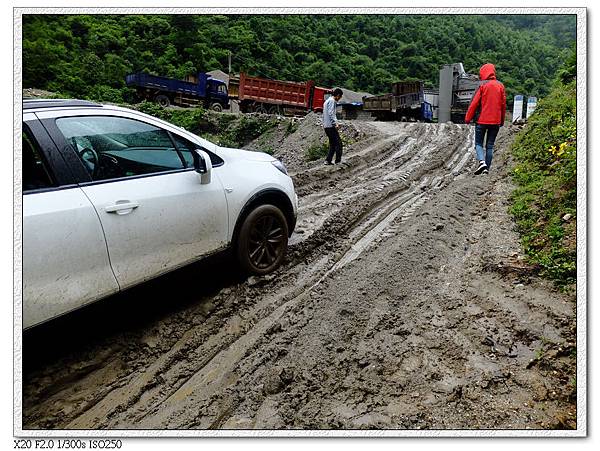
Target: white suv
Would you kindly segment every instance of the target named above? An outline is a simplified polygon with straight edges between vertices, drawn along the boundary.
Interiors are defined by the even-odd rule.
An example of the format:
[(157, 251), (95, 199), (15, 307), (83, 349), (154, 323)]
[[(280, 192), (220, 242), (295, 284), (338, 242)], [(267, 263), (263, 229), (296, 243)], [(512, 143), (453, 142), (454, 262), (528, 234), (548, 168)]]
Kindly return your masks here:
[(296, 222), (297, 200), (292, 181), (282, 163), (267, 154), (220, 147), (171, 124), (133, 110), (75, 100), (24, 100), (23, 105), (23, 326), (28, 328), (231, 246), (243, 268), (251, 273), (264, 274), (273, 271), (281, 264)]

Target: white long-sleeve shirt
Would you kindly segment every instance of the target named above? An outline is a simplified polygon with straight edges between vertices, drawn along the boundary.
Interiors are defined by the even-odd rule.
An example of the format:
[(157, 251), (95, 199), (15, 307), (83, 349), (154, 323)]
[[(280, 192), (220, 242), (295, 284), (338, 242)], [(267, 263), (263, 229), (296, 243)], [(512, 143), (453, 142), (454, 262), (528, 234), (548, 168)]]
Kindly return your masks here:
[(326, 128), (334, 127), (337, 123), (336, 110), (337, 103), (332, 95), (324, 102), (323, 109), (323, 127)]

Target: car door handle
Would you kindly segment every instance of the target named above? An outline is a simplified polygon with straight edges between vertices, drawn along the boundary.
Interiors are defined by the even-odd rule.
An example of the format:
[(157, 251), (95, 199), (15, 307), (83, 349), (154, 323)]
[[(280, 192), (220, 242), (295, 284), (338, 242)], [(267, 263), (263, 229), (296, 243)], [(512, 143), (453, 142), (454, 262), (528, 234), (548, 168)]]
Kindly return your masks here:
[(106, 206), (104, 210), (108, 213), (126, 214), (130, 212), (135, 208), (139, 207), (139, 203), (135, 202), (122, 201), (118, 201), (115, 204)]

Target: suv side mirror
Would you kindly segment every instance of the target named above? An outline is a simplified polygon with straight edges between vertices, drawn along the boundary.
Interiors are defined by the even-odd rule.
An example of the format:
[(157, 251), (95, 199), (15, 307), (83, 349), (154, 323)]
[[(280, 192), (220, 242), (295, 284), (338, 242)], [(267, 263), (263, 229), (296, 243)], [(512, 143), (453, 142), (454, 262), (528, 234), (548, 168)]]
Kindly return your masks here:
[(201, 184), (207, 184), (211, 182), (212, 163), (209, 155), (204, 151), (200, 149), (195, 149), (192, 153), (196, 172), (200, 174), (201, 178)]

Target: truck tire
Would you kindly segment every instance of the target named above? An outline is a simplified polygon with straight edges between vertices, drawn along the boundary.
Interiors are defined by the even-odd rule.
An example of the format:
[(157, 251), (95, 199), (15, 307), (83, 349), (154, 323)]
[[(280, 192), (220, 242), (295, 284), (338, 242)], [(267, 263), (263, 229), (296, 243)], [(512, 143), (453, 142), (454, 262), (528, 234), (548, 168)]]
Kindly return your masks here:
[(171, 104), (169, 97), (165, 95), (160, 94), (155, 97), (155, 101), (161, 106), (165, 108), (170, 106)]
[(263, 204), (251, 211), (242, 224), (236, 244), (236, 250), (237, 258), (243, 270), (256, 275), (263, 275), (273, 271), (282, 263), (287, 248), (288, 238), (288, 226), (286, 218), (280, 209), (270, 204)]
[(265, 106), (261, 103), (256, 103), (253, 110), (256, 113), (266, 114), (267, 112), (267, 110)]
[(248, 113), (252, 112), (251, 107), (246, 101), (243, 101), (239, 102), (239, 109), (241, 113)]
[(222, 112), (223, 110), (223, 106), (219, 103), (213, 103), (210, 107), (211, 110), (217, 112)]

